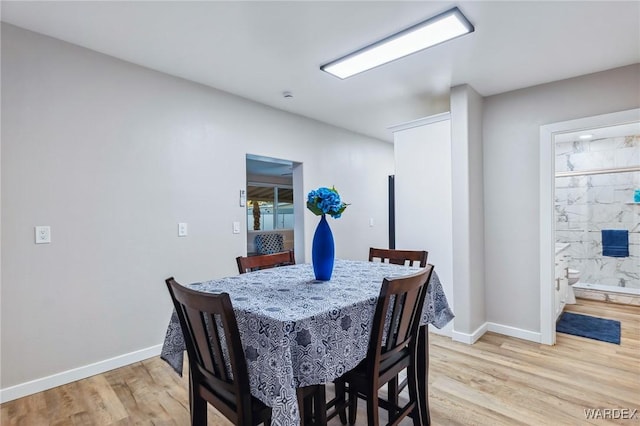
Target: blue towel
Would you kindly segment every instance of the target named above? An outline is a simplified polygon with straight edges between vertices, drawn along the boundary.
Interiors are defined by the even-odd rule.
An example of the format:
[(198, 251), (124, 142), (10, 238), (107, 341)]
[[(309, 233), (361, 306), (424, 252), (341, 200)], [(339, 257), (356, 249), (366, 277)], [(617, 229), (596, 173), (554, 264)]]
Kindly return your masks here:
[(628, 234), (628, 230), (608, 230), (602, 230), (602, 242), (603, 256), (618, 257), (629, 257)]

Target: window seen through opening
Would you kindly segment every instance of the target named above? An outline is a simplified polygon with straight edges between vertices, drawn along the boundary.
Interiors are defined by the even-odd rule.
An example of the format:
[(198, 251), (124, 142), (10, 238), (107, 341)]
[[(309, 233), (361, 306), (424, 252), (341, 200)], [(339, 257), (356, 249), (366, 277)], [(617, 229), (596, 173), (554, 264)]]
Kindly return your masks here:
[(281, 229), (293, 229), (294, 225), (293, 196), (293, 188), (280, 185), (275, 186), (259, 185), (253, 185), (249, 184), (247, 188), (247, 230), (263, 231)]

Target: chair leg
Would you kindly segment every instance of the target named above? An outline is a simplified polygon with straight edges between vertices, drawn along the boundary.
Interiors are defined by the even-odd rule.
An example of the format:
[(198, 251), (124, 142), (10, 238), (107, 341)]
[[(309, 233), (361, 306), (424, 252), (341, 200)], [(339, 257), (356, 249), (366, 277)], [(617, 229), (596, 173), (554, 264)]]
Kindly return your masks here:
[(388, 400), (390, 404), (388, 412), (389, 419), (395, 418), (398, 412), (397, 407), (398, 409), (398, 396), (399, 392), (398, 381), (398, 375), (388, 382)]
[(349, 396), (349, 424), (354, 425), (352, 424), (356, 424), (358, 395), (357, 390), (353, 388), (353, 385), (350, 385)]
[(302, 399), (302, 407), (300, 407), (300, 414), (303, 425), (311, 425), (313, 417), (313, 396)]
[(202, 398), (198, 396), (194, 395), (190, 400), (191, 422), (191, 426), (207, 426), (207, 402)]
[(347, 420), (346, 409), (345, 405), (346, 401), (345, 382), (341, 380), (335, 380), (335, 388), (336, 406), (342, 406), (338, 411), (340, 420), (343, 425), (347, 425)]
[(367, 417), (369, 426), (379, 426), (378, 409), (379, 400), (378, 399), (378, 394), (377, 389), (371, 389), (367, 399)]
[(304, 388), (297, 388), (297, 395), (299, 411), (301, 421), (301, 425), (312, 425), (313, 417), (313, 405), (315, 397), (315, 389), (313, 393), (309, 393), (311, 388), (311, 387)]
[[(419, 402), (420, 393), (418, 389), (418, 377), (416, 373), (416, 368), (412, 365), (410, 365), (407, 370), (407, 381), (410, 401), (417, 401), (410, 416), (413, 418), (413, 422), (414, 426), (428, 426), (429, 423), (425, 424), (421, 416), (420, 400)], [(427, 414), (428, 417), (428, 411)]]
[(298, 388), (297, 395), (301, 421), (301, 425), (308, 426), (322, 426), (327, 424), (327, 412), (326, 389), (324, 385), (313, 385), (302, 388)]
[(419, 327), (417, 345), (416, 373), (418, 382), (417, 397), (422, 426), (431, 426), (428, 398), (428, 380), (429, 358), (429, 344), (428, 325), (423, 325)]
[(327, 417), (326, 396), (325, 385), (318, 385), (314, 397), (314, 424), (319, 426), (327, 424)]
[(189, 400), (190, 408), (191, 426), (207, 426), (207, 402), (203, 398), (199, 397), (193, 378), (190, 370), (189, 373)]

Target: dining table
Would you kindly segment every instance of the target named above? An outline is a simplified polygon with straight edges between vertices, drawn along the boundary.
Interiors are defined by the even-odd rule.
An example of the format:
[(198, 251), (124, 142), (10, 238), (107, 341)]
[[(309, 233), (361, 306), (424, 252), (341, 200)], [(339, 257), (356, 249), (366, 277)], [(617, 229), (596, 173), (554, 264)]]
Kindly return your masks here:
[[(297, 396), (297, 387), (329, 383), (355, 367), (366, 357), (375, 309), (384, 278), (408, 275), (418, 272), (419, 267), (399, 265), (377, 262), (336, 259), (330, 281), (316, 281), (312, 264), (298, 264), (267, 269), (188, 285), (191, 289), (212, 293), (229, 293), (233, 305), (247, 364), (251, 394), (272, 408), (272, 425), (296, 426), (300, 424)], [(428, 284), (421, 320), (421, 343), (418, 348), (426, 354), (418, 357), (419, 391), (421, 424), (428, 424), (428, 394), (426, 381), (428, 373), (428, 323), (442, 329), (455, 316), (449, 306), (435, 268)], [(182, 374), (185, 345), (178, 318), (174, 310), (171, 317), (160, 357), (170, 364), (177, 373)]]

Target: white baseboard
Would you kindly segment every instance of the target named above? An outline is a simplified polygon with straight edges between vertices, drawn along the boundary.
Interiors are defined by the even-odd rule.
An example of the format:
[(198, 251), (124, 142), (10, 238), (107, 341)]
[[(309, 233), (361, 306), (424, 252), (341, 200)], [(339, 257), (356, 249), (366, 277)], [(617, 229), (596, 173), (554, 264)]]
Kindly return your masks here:
[(0, 403), (6, 402), (49, 389), (121, 367), (153, 357), (161, 354), (162, 345), (157, 345), (84, 366), (27, 382), (2, 389), (0, 389)]
[(488, 331), (488, 323), (485, 323), (482, 325), (473, 332), (469, 334), (461, 332), (454, 330), (452, 334), (452, 339), (455, 341), (464, 343), (468, 344), (472, 344), (476, 342), (482, 335)]
[(488, 331), (494, 332), (512, 337), (518, 338), (539, 343), (541, 342), (541, 333), (509, 326), (488, 322)]
[(490, 322), (486, 322), (473, 332), (469, 334), (453, 330), (452, 335), (452, 340), (468, 344), (473, 344), (488, 331), (497, 333), (508, 336), (536, 342), (541, 342), (541, 333), (495, 323)]

